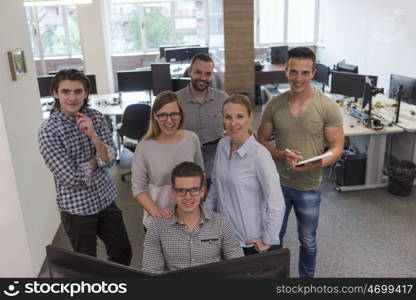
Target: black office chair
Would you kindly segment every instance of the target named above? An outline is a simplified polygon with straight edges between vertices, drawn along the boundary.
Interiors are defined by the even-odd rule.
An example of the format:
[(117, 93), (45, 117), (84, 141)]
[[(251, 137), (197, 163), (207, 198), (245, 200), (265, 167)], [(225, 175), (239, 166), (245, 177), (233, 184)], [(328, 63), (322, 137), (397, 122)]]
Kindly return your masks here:
[[(132, 104), (126, 107), (123, 115), (122, 122), (117, 128), (118, 133), (121, 140), (119, 143), (131, 151), (134, 152), (137, 145), (140, 140), (146, 133), (148, 129), (151, 109), (150, 105), (141, 103), (136, 104)], [(132, 174), (129, 172), (121, 175), (122, 181), (126, 181), (126, 176)]]
[(172, 79), (173, 91), (175, 92), (186, 87), (190, 82), (191, 81), (190, 78), (186, 78), (183, 77), (179, 78), (174, 78)]

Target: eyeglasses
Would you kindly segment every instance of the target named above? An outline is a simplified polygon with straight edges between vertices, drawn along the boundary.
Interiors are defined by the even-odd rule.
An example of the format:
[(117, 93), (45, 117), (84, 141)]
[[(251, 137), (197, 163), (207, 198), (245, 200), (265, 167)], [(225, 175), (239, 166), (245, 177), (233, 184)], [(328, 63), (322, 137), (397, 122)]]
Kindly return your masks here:
[(179, 112), (173, 112), (169, 114), (165, 113), (162, 113), (156, 114), (156, 116), (159, 120), (164, 121), (168, 119), (166, 118), (170, 117), (171, 120), (177, 120), (181, 117), (181, 113)]
[(188, 189), (184, 188), (174, 188), (174, 190), (177, 196), (183, 197), (189, 192), (191, 196), (199, 196), (201, 188), (199, 187), (193, 187)]

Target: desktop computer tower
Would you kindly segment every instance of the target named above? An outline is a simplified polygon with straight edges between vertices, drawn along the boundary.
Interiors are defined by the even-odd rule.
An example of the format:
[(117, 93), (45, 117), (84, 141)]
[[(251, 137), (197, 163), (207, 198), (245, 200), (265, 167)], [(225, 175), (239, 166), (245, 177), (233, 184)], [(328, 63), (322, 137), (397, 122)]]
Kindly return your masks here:
[(337, 162), (335, 166), (336, 182), (337, 185), (340, 186), (361, 185), (365, 183), (366, 163), (366, 153), (357, 153), (353, 155), (343, 155), (342, 159)]

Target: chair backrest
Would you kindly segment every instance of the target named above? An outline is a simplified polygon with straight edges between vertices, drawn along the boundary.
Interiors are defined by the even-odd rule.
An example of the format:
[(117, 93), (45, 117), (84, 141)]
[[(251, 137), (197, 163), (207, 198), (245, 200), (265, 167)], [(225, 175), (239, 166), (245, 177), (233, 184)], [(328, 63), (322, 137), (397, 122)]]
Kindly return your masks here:
[(120, 133), (124, 136), (139, 141), (146, 133), (148, 129), (151, 109), (150, 105), (141, 103), (136, 104), (132, 104), (126, 107), (123, 116), (122, 124), (120, 129)]
[(153, 95), (157, 95), (161, 92), (167, 90), (172, 90), (172, 81), (170, 71), (170, 64), (166, 63), (160, 63), (158, 64), (151, 64), (152, 78), (152, 85)]
[(89, 74), (85, 75), (87, 76), (90, 82), (90, 94), (97, 94), (97, 90), (96, 77), (94, 74)]

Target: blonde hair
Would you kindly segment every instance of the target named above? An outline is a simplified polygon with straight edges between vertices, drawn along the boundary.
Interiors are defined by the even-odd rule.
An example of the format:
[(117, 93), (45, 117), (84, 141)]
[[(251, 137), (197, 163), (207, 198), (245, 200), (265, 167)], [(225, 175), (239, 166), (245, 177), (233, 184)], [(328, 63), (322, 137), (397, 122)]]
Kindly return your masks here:
[[(239, 104), (246, 107), (249, 116), (253, 115), (252, 114), (252, 109), (251, 102), (248, 97), (242, 94), (232, 94), (226, 99), (222, 106), (222, 113), (224, 117), (224, 108), (226, 104), (230, 103), (235, 104)], [(254, 134), (253, 128), (249, 127), (249, 132), (250, 134)]]
[(184, 125), (184, 113), (181, 101), (176, 93), (169, 90), (161, 92), (157, 95), (154, 101), (151, 111), (150, 119), (149, 124), (149, 129), (143, 139), (153, 139), (159, 136), (161, 132), (161, 130), (155, 118), (155, 116), (162, 107), (169, 103), (176, 102), (179, 109), (180, 115), (181, 113), (181, 118), (179, 123), (178, 130), (183, 129)]

